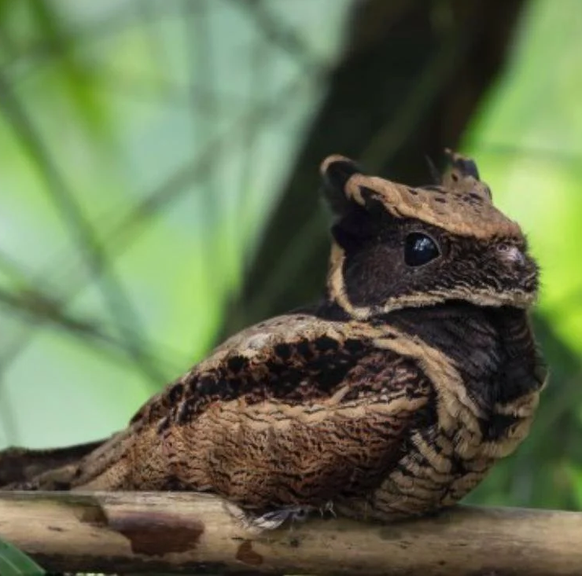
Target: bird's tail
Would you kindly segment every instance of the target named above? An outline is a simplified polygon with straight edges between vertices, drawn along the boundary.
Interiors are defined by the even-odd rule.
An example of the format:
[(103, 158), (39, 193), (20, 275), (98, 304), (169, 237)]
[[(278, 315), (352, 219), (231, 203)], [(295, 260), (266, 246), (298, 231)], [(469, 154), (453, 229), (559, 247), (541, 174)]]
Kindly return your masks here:
[(37, 477), (48, 472), (62, 468), (71, 468), (84, 457), (105, 443), (108, 439), (56, 449), (39, 449), (35, 450), (20, 448), (10, 448), (0, 452), (0, 489), (26, 489), (27, 484)]

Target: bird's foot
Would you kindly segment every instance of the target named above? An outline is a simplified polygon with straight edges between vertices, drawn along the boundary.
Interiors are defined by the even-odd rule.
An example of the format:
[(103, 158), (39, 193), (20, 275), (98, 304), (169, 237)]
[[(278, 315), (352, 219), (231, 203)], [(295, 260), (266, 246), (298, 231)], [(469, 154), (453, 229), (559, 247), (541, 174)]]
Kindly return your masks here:
[(322, 507), (319, 508), (320, 515), (323, 517), (326, 513), (330, 513), (335, 519), (337, 516), (334, 509), (333, 501), (329, 500), (329, 501), (325, 503)]
[(227, 509), (232, 516), (241, 524), (244, 529), (254, 532), (260, 532), (264, 530), (272, 530), (279, 527), (288, 520), (292, 522), (305, 521), (314, 508), (310, 506), (290, 506), (276, 509), (260, 514), (253, 513), (247, 510), (243, 510), (231, 504), (227, 504)]

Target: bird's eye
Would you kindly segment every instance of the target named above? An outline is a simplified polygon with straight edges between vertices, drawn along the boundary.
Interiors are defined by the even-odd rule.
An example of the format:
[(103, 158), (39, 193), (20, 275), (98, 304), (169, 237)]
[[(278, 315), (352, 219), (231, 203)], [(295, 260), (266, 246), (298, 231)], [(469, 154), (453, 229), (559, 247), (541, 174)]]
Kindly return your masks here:
[(436, 258), (440, 255), (440, 251), (437, 245), (433, 239), (426, 235), (421, 233), (409, 233), (405, 240), (404, 257), (406, 264), (413, 267), (417, 267), (426, 264)]

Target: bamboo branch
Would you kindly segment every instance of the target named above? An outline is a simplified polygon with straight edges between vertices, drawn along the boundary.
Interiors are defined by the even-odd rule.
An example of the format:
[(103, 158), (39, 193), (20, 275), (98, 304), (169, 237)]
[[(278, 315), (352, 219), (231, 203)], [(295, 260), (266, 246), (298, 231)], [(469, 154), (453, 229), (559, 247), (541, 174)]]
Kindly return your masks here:
[(389, 525), (367, 524), (341, 519), (314, 518), (293, 527), (253, 534), (240, 527), (219, 499), (205, 495), (181, 493), (50, 493), (0, 492), (0, 536), (31, 556), (49, 571), (84, 572), (192, 572), (346, 574), (372, 574), (445, 576), (464, 575), (561, 576), (582, 574), (582, 513), (518, 509), (458, 507), (431, 518)]

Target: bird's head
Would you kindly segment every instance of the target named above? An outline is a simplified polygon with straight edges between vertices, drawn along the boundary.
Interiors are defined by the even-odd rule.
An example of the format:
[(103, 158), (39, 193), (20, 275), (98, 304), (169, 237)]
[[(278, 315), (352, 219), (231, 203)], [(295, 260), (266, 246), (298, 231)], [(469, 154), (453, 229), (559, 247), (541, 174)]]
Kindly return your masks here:
[(365, 319), (400, 308), (429, 306), (452, 300), (463, 301), (482, 306), (527, 308), (536, 300), (538, 286), (538, 267), (528, 252), (526, 240), (518, 224), (508, 218), (492, 204), (491, 193), (487, 185), (480, 181), (474, 161), (450, 152), (451, 166), (438, 184), (415, 188), (365, 174), (352, 160), (338, 155), (329, 156), (321, 165), (325, 195), (336, 216), (332, 229), (333, 242), (327, 285), (328, 297), (353, 318)]

